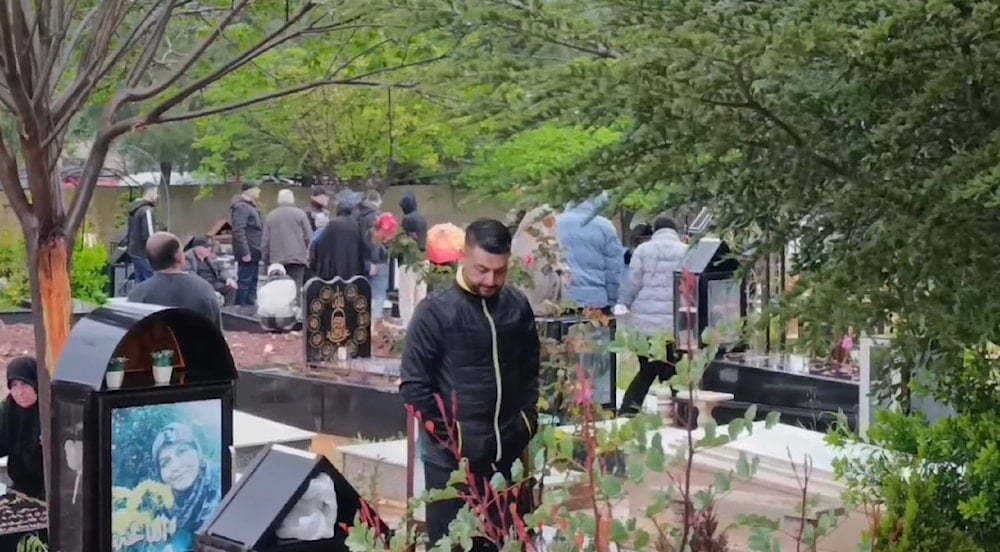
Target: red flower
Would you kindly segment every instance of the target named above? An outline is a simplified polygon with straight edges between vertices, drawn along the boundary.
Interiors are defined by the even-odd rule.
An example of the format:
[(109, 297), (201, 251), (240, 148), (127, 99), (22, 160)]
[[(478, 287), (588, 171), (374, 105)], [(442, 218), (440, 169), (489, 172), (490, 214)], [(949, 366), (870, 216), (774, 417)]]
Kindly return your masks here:
[(535, 258), (533, 255), (529, 255), (525, 260), (525, 265), (530, 268), (530, 267), (534, 266), (535, 262)]

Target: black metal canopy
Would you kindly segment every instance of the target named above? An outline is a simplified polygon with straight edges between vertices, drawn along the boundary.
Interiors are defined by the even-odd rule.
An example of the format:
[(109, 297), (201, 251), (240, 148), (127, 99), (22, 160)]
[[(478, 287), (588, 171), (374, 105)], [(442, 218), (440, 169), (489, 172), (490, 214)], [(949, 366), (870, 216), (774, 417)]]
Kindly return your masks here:
[(739, 269), (739, 260), (732, 255), (729, 247), (722, 239), (705, 237), (698, 240), (690, 246), (677, 270), (677, 272), (699, 274), (709, 273), (732, 272)]
[(180, 353), (186, 361), (187, 383), (215, 383), (232, 381), (237, 378), (235, 363), (223, 335), (216, 325), (198, 313), (189, 310), (137, 303), (122, 302), (109, 304), (93, 311), (75, 325), (60, 359), (53, 381), (81, 384), (97, 391), (102, 389), (107, 367), (122, 342), (135, 333), (146, 332), (152, 323), (159, 322), (169, 328), (174, 336)]

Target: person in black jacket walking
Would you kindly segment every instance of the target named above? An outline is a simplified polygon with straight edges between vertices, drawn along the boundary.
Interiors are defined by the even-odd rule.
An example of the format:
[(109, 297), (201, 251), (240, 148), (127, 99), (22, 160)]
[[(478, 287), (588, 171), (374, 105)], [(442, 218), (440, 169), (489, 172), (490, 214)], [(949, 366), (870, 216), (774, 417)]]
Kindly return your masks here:
[(156, 232), (154, 213), (156, 203), (158, 199), (158, 188), (156, 184), (147, 182), (142, 185), (143, 196), (130, 203), (128, 207), (128, 218), (126, 236), (126, 244), (127, 252), (132, 261), (135, 283), (137, 284), (153, 276), (153, 271), (146, 255), (146, 242), (151, 235)]
[(238, 287), (234, 302), (235, 306), (255, 306), (259, 275), (259, 264), (262, 257), (262, 247), (264, 223), (262, 215), (257, 205), (260, 194), (260, 189), (257, 183), (247, 182), (242, 184), (242, 194), (236, 197), (231, 206), (232, 242), (233, 254), (237, 261), (237, 281)]
[[(537, 428), (537, 404), (539, 392), (540, 343), (530, 303), (522, 293), (506, 284), (512, 236), (502, 221), (480, 218), (466, 229), (464, 249), (455, 284), (437, 291), (419, 303), (408, 326), (406, 345), (402, 359), (400, 392), (404, 401), (419, 414), (425, 433), (420, 437), (427, 489), (446, 489), (451, 472), (457, 469), (461, 458), (468, 459), (470, 474), (484, 487), (496, 472), (510, 479), (512, 463), (521, 457)], [(426, 522), (431, 545), (442, 538), (463, 504), (458, 499), (428, 503), (426, 510)], [(477, 550), (492, 550), (503, 543), (479, 543)], [(437, 401), (443, 401), (445, 416)]]

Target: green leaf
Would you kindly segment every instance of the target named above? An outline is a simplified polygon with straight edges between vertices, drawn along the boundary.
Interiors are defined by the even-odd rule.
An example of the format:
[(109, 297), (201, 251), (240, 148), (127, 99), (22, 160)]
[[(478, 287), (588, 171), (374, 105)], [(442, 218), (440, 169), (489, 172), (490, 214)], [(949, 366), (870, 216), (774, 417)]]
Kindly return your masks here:
[(714, 475), (714, 485), (717, 491), (722, 493), (727, 492), (731, 489), (731, 472), (716, 472)]
[(600, 488), (602, 493), (607, 499), (612, 500), (617, 499), (623, 496), (622, 480), (616, 476), (605, 475), (600, 478)]
[(768, 430), (772, 428), (779, 423), (780, 417), (780, 412), (776, 411), (772, 411), (767, 414), (765, 426)]

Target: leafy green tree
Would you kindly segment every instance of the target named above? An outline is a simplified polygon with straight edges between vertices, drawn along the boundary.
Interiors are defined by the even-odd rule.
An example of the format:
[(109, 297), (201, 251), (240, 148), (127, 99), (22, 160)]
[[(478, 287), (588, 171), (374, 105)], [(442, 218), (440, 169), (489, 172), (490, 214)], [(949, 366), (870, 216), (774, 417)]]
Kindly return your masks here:
[[(263, 108), (245, 110), (234, 116), (212, 117), (200, 122), (196, 147), (208, 153), (202, 164), (206, 170), (220, 174), (300, 173), (337, 175), (342, 178), (364, 178), (374, 174), (385, 175), (390, 159), (400, 164), (417, 166), (430, 173), (440, 171), (444, 162), (462, 154), (465, 148), (459, 132), (442, 105), (415, 88), (433, 68), (423, 66), (393, 73), (393, 82), (386, 85), (314, 90), (280, 99)], [(273, 55), (262, 56), (252, 68), (205, 97), (210, 101), (223, 101), (270, 79), (291, 82), (312, 80), (336, 66), (350, 63), (362, 70), (377, 72), (418, 59), (433, 60), (447, 54), (456, 42), (446, 37), (391, 39), (385, 30), (351, 32), (342, 42), (332, 41), (300, 48), (287, 48)]]
[[(722, 232), (736, 237), (761, 257), (798, 244), (791, 272), (798, 280), (795, 291), (781, 299), (778, 314), (799, 319), (816, 350), (835, 343), (840, 336), (892, 325), (903, 381), (916, 368), (929, 375), (926, 392), (954, 407), (961, 423), (996, 410), (996, 344), (1000, 339), (1000, 297), (993, 282), (1000, 266), (1000, 220), (997, 216), (1000, 103), (998, 67), (1000, 9), (988, 2), (876, 0), (721, 2), (611, 0), (603, 2), (540, 1), (456, 4), (437, 0), (402, 0), (392, 3), (397, 14), (478, 37), (481, 50), (496, 52), (488, 59), (467, 49), (449, 63), (496, 87), (493, 99), (499, 111), (517, 109), (519, 126), (569, 120), (589, 128), (629, 121), (620, 139), (581, 160), (553, 184), (553, 192), (577, 198), (611, 186), (620, 198), (641, 196), (666, 205), (693, 202), (710, 204)], [(960, 492), (961, 514), (936, 516), (931, 508), (911, 507), (906, 516), (910, 523), (946, 524), (953, 530), (975, 521), (977, 542), (984, 546), (1000, 526), (981, 506), (988, 502), (990, 484), (967, 478), (961, 488), (940, 479), (926, 488)], [(978, 439), (953, 443), (955, 456), (985, 465), (992, 454)], [(548, 48), (561, 50), (568, 59), (557, 61), (523, 53)], [(502, 82), (515, 82), (522, 93), (512, 96)]]
[[(212, 97), (220, 82), (240, 76), (270, 52), (287, 48), (319, 49), (327, 41), (371, 26), (369, 7), (362, 3), (335, 5), (317, 1), (241, 0), (48, 0), (33, 2), (7, 2), (0, 6), (0, 129), (9, 130), (0, 140), (0, 182), (18, 219), (25, 238), (34, 313), (37, 356), (44, 369), (40, 377), (41, 412), (48, 414), (48, 380), (69, 334), (71, 307), (70, 264), (75, 236), (83, 223), (99, 176), (115, 141), (131, 132), (160, 124), (185, 122), (229, 112), (325, 86), (385, 86), (378, 79), (395, 70), (429, 61), (417, 55), (401, 64), (386, 59), (364, 66), (367, 52), (309, 80), (283, 81), (261, 80), (256, 87), (230, 91), (223, 97)], [(59, 162), (74, 121), (81, 115), (92, 115), (100, 110), (100, 119), (87, 121), (94, 133), (77, 189), (70, 203), (64, 202)], [(49, 452), (48, 427), (44, 424), (45, 451)]]

